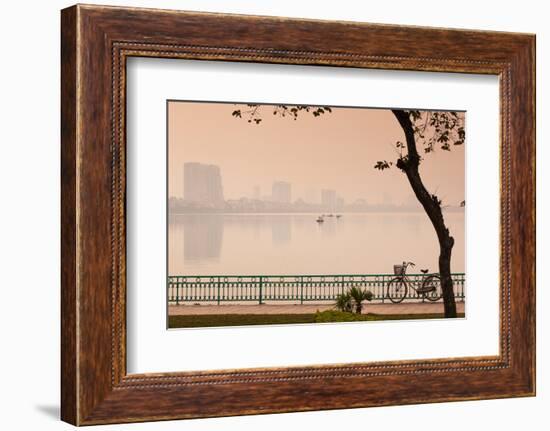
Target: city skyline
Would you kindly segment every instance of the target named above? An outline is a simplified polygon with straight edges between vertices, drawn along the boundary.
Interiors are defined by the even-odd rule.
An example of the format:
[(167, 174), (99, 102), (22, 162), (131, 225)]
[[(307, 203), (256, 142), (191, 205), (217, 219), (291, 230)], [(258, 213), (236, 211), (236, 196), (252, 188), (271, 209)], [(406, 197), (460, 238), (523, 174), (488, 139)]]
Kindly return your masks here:
[[(226, 201), (224, 198), (223, 175), (221, 169), (216, 165), (198, 162), (186, 162), (183, 167), (183, 199), (188, 202), (212, 206), (218, 205)], [(267, 201), (284, 204), (301, 201), (312, 204), (319, 204), (327, 206), (336, 206), (336, 203), (346, 201), (333, 189), (308, 189), (308, 193), (298, 196), (293, 195), (292, 190), (294, 185), (290, 182), (278, 180), (272, 180), (271, 194), (261, 194), (262, 190), (260, 186), (254, 185), (251, 194), (233, 198), (228, 200), (248, 199), (262, 201)], [(176, 196), (169, 196), (173, 198)]]
[[(271, 194), (262, 194), (261, 188), (257, 185), (252, 186), (250, 195), (242, 196), (225, 200), (223, 190), (223, 174), (219, 166), (197, 162), (186, 162), (183, 167), (183, 186), (184, 194), (183, 198), (168, 196), (171, 202), (171, 211), (178, 213), (190, 211), (195, 213), (199, 209), (238, 212), (239, 209), (246, 212), (256, 211), (265, 212), (270, 210), (279, 211), (287, 209), (293, 212), (298, 210), (309, 211), (348, 211), (411, 210), (415, 211), (422, 209), (416, 198), (412, 196), (406, 201), (396, 205), (386, 192), (382, 197), (382, 201), (374, 204), (366, 199), (361, 197), (349, 203), (339, 195), (338, 190), (330, 189), (308, 189), (305, 195), (296, 196), (292, 195), (293, 184), (285, 181), (273, 180), (271, 187)], [(447, 205), (447, 209), (459, 209), (463, 205)], [(259, 206), (253, 202), (268, 203), (269, 206)], [(183, 199), (184, 206), (175, 202)]]
[[(228, 103), (174, 102), (168, 103), (169, 153), (169, 176), (168, 180), (169, 196), (183, 199), (183, 163), (198, 162), (218, 165), (224, 177), (223, 189), (226, 200), (271, 195), (274, 180), (292, 183), (292, 200), (298, 199), (311, 200), (311, 196), (317, 194), (320, 200), (321, 189), (336, 190), (341, 198), (348, 202), (364, 199), (373, 204), (385, 204), (389, 201), (397, 205), (410, 202), (414, 197), (405, 177), (397, 168), (381, 172), (373, 168), (378, 160), (393, 160), (397, 158), (396, 140), (404, 140), (402, 131), (388, 109), (352, 108), (334, 108), (331, 114), (316, 119), (311, 115), (302, 115), (297, 121), (268, 115), (270, 106), (265, 106), (265, 114), (261, 124), (257, 125), (235, 119), (231, 114), (236, 105)], [(455, 205), (465, 199), (464, 146), (457, 146), (450, 152), (438, 150), (428, 155), (421, 165), (421, 173), (428, 189), (438, 194), (446, 205)]]
[[(316, 188), (297, 185), (290, 182), (278, 179), (273, 179), (270, 184), (264, 188), (272, 193), (267, 194), (263, 193), (265, 189), (256, 184), (252, 186), (250, 192), (239, 195), (232, 196), (224, 199), (223, 175), (220, 167), (212, 164), (199, 162), (185, 162), (183, 172), (186, 165), (199, 165), (207, 167), (215, 168), (221, 178), (221, 197), (220, 201), (246, 199), (289, 203), (301, 200), (308, 203), (317, 204), (328, 204), (329, 201), (333, 205), (339, 200), (343, 200), (347, 202), (338, 192), (338, 191), (328, 187), (322, 187)], [(178, 195), (170, 194), (169, 198), (181, 198), (188, 201), (199, 201), (196, 199), (186, 199), (186, 195), (191, 194), (195, 196), (205, 192), (203, 190), (204, 186), (196, 187), (188, 185), (189, 181), (185, 179), (186, 176), (184, 171), (183, 176), (183, 195)], [(275, 197), (274, 189), (279, 189), (287, 185), (291, 188), (288, 192), (289, 199), (279, 198)], [(390, 195), (384, 192), (379, 201), (378, 204), (389, 204), (394, 203)], [(370, 201), (365, 197), (359, 197), (353, 201)], [(412, 194), (406, 203), (410, 203), (412, 199), (416, 202)], [(302, 191), (296, 193), (292, 191), (297, 189)], [(280, 193), (285, 194), (285, 192)]]
[[(211, 164), (198, 162), (185, 162), (183, 169), (183, 199), (189, 202), (215, 203), (213, 201), (221, 202), (225, 200), (223, 192), (223, 177), (222, 172), (219, 166)], [(271, 201), (281, 203), (289, 203), (301, 200), (308, 203), (317, 204), (335, 205), (338, 200), (343, 200), (336, 190), (328, 188), (309, 188), (300, 194), (293, 193), (295, 185), (287, 181), (277, 179), (273, 179), (269, 188), (272, 194), (263, 194), (261, 186), (255, 185), (251, 187), (251, 193), (232, 197), (227, 200), (247, 199), (265, 201)], [(197, 177), (204, 179), (204, 182), (198, 182)], [(218, 195), (220, 198), (213, 198), (212, 194)], [(209, 171), (214, 177), (209, 179)], [(186, 168), (193, 171), (194, 172), (186, 172)], [(178, 196), (169, 196), (172, 198), (178, 198)], [(213, 190), (219, 188), (219, 192)], [(385, 204), (388, 200), (386, 195)], [(360, 198), (357, 200), (364, 200), (364, 198)], [(214, 184), (219, 182), (219, 186)], [(200, 197), (206, 197), (206, 199)]]

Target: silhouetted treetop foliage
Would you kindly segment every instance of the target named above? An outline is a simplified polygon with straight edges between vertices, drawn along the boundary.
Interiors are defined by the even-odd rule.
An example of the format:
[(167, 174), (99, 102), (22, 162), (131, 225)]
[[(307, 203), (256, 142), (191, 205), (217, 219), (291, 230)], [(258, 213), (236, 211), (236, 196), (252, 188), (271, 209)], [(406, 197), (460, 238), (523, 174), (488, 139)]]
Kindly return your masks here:
[[(465, 141), (464, 116), (454, 111), (427, 111), (411, 110), (402, 112), (407, 112), (412, 124), (412, 130), (414, 134), (414, 138), (419, 150), (425, 154), (433, 152), (438, 148), (445, 151), (451, 151), (452, 146), (463, 145)], [(396, 141), (395, 148), (398, 157), (395, 165), (402, 170), (408, 160), (408, 153), (406, 145), (401, 141)], [(393, 166), (393, 162), (385, 160), (375, 162), (374, 168), (381, 170), (387, 169)], [(420, 155), (418, 161), (420, 163), (423, 159)]]
[[(425, 154), (432, 152), (439, 148), (445, 151), (450, 151), (453, 145), (463, 145), (465, 138), (464, 119), (459, 113), (452, 111), (435, 111), (405, 110), (408, 114), (412, 123), (416, 142)], [(301, 113), (307, 113), (317, 117), (327, 113), (332, 113), (332, 109), (327, 106), (289, 105), (275, 105), (245, 104), (246, 108), (235, 109), (232, 113), (233, 117), (246, 119), (249, 123), (261, 124), (264, 109), (270, 109), (273, 115), (296, 120)], [(404, 152), (406, 145), (401, 141), (396, 141), (395, 146), (399, 158), (405, 158)], [(383, 170), (392, 166), (393, 162), (383, 161), (378, 161), (374, 168)]]
[[(425, 154), (434, 152), (438, 148), (445, 151), (451, 151), (452, 146), (463, 145), (465, 140), (464, 116), (454, 111), (436, 111), (402, 110), (409, 115), (415, 139), (419, 152)], [(261, 124), (264, 109), (271, 110), (272, 115), (296, 120), (300, 114), (307, 113), (317, 117), (327, 113), (332, 113), (332, 109), (327, 106), (289, 105), (275, 105), (245, 104), (246, 108), (235, 109), (232, 113), (233, 117), (246, 119), (248, 123)], [(385, 160), (377, 161), (373, 168), (382, 171), (390, 168), (395, 164), (400, 170), (407, 164), (409, 155), (406, 144), (401, 141), (395, 141), (395, 147), (397, 158), (396, 162)], [(419, 154), (418, 163), (424, 160)]]
[(268, 107), (273, 109), (272, 114), (276, 116), (285, 117), (295, 120), (297, 119), (300, 112), (311, 113), (314, 117), (318, 117), (323, 114), (332, 112), (332, 108), (325, 106), (323, 107), (319, 106), (297, 105), (272, 105), (246, 104), (247, 109), (237, 109), (232, 112), (232, 116), (239, 118), (245, 118), (250, 123), (260, 124), (262, 120), (261, 115), (262, 107), (268, 108)]

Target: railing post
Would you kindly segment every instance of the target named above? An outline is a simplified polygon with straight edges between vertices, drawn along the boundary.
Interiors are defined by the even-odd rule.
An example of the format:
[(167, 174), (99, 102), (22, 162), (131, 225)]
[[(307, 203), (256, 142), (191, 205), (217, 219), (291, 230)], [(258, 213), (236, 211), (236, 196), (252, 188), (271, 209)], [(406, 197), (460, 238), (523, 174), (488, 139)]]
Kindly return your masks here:
[(179, 283), (180, 285), (179, 277), (177, 277), (176, 280), (176, 305), (179, 305)]
[(221, 283), (221, 279), (218, 275), (217, 290), (217, 304), (220, 305), (220, 295)]
[(303, 304), (303, 290), (304, 278), (305, 277), (301, 276), (300, 287), (300, 303)]
[(262, 303), (262, 284), (263, 278), (261, 275), (259, 278), (259, 305), (263, 304)]

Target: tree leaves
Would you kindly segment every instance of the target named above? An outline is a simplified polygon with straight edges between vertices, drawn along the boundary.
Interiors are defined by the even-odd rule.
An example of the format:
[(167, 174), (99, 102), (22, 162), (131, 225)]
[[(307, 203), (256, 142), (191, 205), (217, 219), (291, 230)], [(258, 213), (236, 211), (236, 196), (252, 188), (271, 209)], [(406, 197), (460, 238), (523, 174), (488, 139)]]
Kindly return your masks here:
[(246, 118), (248, 123), (260, 124), (261, 120), (262, 110), (272, 109), (272, 116), (289, 117), (291, 118), (296, 121), (301, 112), (310, 113), (315, 117), (319, 117), (327, 113), (332, 113), (332, 109), (327, 106), (290, 105), (270, 105), (246, 104), (247, 109), (245, 110), (237, 109), (232, 112), (232, 116), (236, 118)]
[[(444, 151), (451, 151), (452, 146), (464, 145), (465, 139), (464, 116), (455, 111), (430, 111), (410, 110), (404, 112), (408, 114), (413, 126), (413, 130), (419, 151), (423, 150), (425, 154), (432, 153), (438, 148)], [(297, 120), (302, 113), (312, 114), (313, 118), (318, 118), (328, 113), (332, 113), (332, 108), (327, 106), (291, 105), (271, 105), (248, 104), (239, 106), (246, 106), (247, 109), (235, 109), (231, 115), (236, 118), (245, 118), (247, 122), (259, 125), (263, 120), (262, 113), (268, 110), (275, 116)], [(395, 146), (398, 156), (396, 166), (402, 170), (408, 162), (406, 151), (406, 144), (401, 141), (396, 141)], [(394, 163), (383, 160), (375, 163), (374, 168), (381, 171), (391, 168)]]
[(421, 114), (420, 111), (416, 110), (411, 110), (410, 112), (409, 110), (409, 114), (411, 118), (411, 119), (413, 122), (416, 121), (421, 118)]
[(394, 164), (391, 162), (389, 162), (385, 160), (381, 161), (377, 161), (377, 162), (374, 166), (374, 168), (379, 170), (382, 171), (386, 169), (388, 169)]
[(417, 145), (424, 150), (424, 153), (433, 153), (438, 146), (442, 150), (447, 151), (451, 151), (451, 145), (463, 145), (465, 141), (464, 116), (454, 111), (416, 111), (408, 111), (409, 116), (413, 125), (413, 129)]

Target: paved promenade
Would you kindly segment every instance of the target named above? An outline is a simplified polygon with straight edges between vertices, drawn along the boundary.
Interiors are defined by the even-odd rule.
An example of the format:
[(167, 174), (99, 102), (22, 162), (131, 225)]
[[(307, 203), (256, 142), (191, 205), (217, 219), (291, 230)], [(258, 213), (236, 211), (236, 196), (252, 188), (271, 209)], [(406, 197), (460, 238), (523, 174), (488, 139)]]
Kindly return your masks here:
[[(197, 315), (220, 314), (310, 314), (320, 311), (334, 309), (333, 304), (305, 304), (303, 305), (283, 304), (243, 305), (239, 304), (231, 304), (227, 305), (169, 305), (169, 315)], [(363, 314), (367, 313), (384, 314), (416, 314), (443, 313), (443, 303), (435, 303), (409, 302), (398, 304), (389, 303), (365, 304), (363, 307)], [(457, 302), (457, 312), (463, 313), (465, 308), (464, 302)]]

